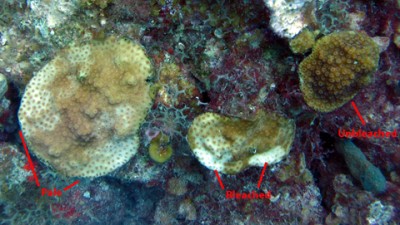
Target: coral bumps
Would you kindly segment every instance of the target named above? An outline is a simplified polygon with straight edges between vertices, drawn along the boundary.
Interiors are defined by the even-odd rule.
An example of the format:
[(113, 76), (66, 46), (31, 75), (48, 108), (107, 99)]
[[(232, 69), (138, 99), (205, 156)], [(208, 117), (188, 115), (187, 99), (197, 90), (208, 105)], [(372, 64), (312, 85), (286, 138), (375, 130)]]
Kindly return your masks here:
[(272, 113), (259, 112), (254, 120), (245, 120), (223, 116), (213, 113), (205, 113), (195, 118), (189, 130), (188, 137), (189, 144), (194, 154), (203, 165), (210, 169), (219, 171), (228, 174), (234, 174), (239, 172), (250, 166), (257, 166), (262, 167), (265, 162), (272, 164), (280, 161), (289, 153), (294, 137), (295, 129), (295, 125), (293, 121), (286, 119), (276, 114)]
[(302, 61), (299, 68), (300, 74), (301, 89), (308, 105), (316, 110), (323, 112), (330, 112), (342, 106), (356, 95), (358, 91), (368, 85), (372, 80), (372, 75), (377, 69), (379, 58), (379, 49), (376, 43), (368, 36), (363, 32), (345, 31), (331, 34), (320, 39), (313, 48), (312, 54)]
[(70, 176), (100, 176), (112, 171), (125, 163), (136, 153), (139, 143), (137, 132), (148, 111), (152, 101), (149, 94), (150, 85), (145, 81), (152, 74), (152, 68), (150, 62), (141, 46), (128, 40), (118, 40), (113, 37), (103, 42), (97, 42), (80, 46), (74, 46), (64, 50), (59, 55), (40, 70), (27, 86), (18, 115), (22, 129), (31, 150), (41, 159), (61, 173)]

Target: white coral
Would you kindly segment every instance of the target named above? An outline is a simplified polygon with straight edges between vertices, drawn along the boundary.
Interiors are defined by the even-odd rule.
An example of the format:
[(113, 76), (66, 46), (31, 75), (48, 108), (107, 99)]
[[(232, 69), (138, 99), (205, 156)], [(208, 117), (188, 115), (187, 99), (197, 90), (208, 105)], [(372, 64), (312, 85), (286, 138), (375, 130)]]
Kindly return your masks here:
[(48, 1), (36, 0), (28, 0), (27, 3), (30, 8), (35, 16), (39, 19), (43, 19), (47, 28), (52, 29), (58, 26), (67, 21), (70, 17), (76, 10), (78, 7), (78, 0), (57, 0), (59, 1), (52, 0)]
[(314, 4), (312, 0), (264, 0), (267, 7), (271, 10), (272, 14), (270, 25), (273, 30), (280, 36), (288, 38), (292, 38), (308, 25), (304, 18), (305, 14), (307, 11), (307, 7), (312, 6), (309, 4)]

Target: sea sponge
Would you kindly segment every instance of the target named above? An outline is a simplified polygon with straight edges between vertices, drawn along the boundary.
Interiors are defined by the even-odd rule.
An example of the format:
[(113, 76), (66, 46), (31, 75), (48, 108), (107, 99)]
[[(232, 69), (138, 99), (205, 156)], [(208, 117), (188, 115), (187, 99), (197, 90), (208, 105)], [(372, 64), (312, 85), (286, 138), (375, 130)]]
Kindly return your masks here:
[(354, 143), (349, 140), (339, 140), (335, 143), (335, 147), (338, 152), (344, 156), (347, 165), (353, 177), (360, 181), (362, 185), (365, 190), (370, 191), (377, 194), (385, 192), (386, 188), (386, 180), (379, 168), (370, 163), (363, 153)]
[(340, 107), (353, 98), (358, 92), (372, 81), (372, 76), (377, 69), (379, 58), (379, 47), (365, 32), (343, 31), (328, 35), (318, 40), (313, 49), (312, 54), (302, 61), (299, 67), (300, 77), (300, 88), (304, 95), (305, 100), (308, 105), (318, 111), (325, 112), (330, 112)]
[(142, 47), (138, 44), (127, 40), (112, 37), (102, 42), (95, 42), (80, 46), (73, 46), (60, 52), (58, 56), (42, 68), (32, 79), (26, 88), (18, 115), (22, 130), (30, 148), (38, 157), (61, 173), (70, 176), (80, 176), (87, 177), (100, 176), (110, 172), (127, 162), (137, 151), (139, 140), (137, 132), (151, 105), (152, 101), (149, 94), (150, 84), (146, 81), (152, 73), (152, 66)]
[(150, 158), (156, 162), (161, 163), (163, 163), (170, 159), (173, 153), (173, 149), (171, 143), (168, 136), (160, 132), (157, 137), (152, 140), (151, 141), (149, 147), (149, 154)]
[(293, 141), (295, 132), (295, 125), (293, 121), (284, 118), (274, 113), (259, 112), (254, 120), (245, 120), (237, 118), (226, 117), (215, 113), (205, 113), (195, 118), (189, 130), (188, 137), (189, 144), (194, 154), (203, 165), (212, 170), (217, 170), (226, 174), (235, 174), (251, 166), (263, 167), (265, 162), (272, 164), (280, 161), (289, 153), (291, 145)]

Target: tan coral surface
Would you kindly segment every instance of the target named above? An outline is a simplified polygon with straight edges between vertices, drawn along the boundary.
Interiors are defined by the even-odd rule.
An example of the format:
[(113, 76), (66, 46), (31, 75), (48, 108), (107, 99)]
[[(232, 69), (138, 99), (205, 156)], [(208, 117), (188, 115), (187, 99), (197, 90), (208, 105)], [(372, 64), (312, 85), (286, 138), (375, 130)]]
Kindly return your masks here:
[(27, 86), (18, 115), (21, 126), (29, 147), (38, 157), (61, 173), (70, 176), (100, 176), (110, 172), (127, 162), (137, 151), (139, 144), (138, 130), (147, 113), (152, 101), (149, 94), (150, 84), (145, 80), (152, 74), (152, 66), (142, 47), (138, 44), (123, 39), (119, 40), (113, 37), (101, 42), (96, 42), (80, 46), (73, 46), (64, 50), (37, 73)]
[(294, 121), (286, 119), (274, 113), (259, 112), (254, 120), (245, 120), (237, 118), (226, 117), (215, 113), (205, 113), (195, 118), (189, 130), (188, 137), (189, 144), (194, 154), (203, 165), (212, 170), (217, 170), (223, 173), (230, 174), (238, 173), (248, 167), (253, 166), (263, 167), (265, 162), (272, 164), (281, 161), (289, 152), (294, 138), (295, 130), (295, 126)]

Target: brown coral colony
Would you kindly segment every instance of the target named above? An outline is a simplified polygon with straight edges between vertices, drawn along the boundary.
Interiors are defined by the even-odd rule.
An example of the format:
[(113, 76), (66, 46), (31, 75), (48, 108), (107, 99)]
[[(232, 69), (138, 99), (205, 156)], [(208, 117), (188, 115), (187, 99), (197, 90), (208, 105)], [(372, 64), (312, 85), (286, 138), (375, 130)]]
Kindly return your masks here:
[(320, 39), (314, 47), (312, 54), (305, 59), (300, 65), (299, 72), (300, 70), (301, 89), (308, 105), (316, 110), (323, 112), (330, 112), (342, 106), (356, 95), (360, 90), (368, 85), (372, 80), (372, 76), (377, 68), (379, 57), (379, 49), (377, 45), (369, 36), (364, 33), (351, 31), (346, 31), (331, 34)]

